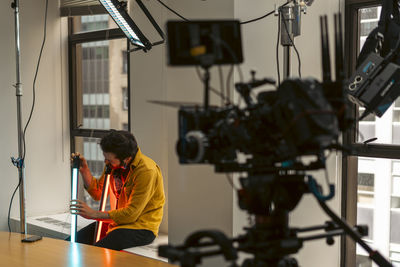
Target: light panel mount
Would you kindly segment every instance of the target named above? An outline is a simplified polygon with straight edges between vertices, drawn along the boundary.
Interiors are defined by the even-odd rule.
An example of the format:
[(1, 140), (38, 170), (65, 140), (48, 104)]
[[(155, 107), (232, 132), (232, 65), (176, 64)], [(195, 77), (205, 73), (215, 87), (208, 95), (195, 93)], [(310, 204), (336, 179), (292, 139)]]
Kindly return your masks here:
[(160, 36), (162, 40), (152, 43), (148, 40), (130, 16), (127, 11), (127, 2), (123, 1), (113, 0), (99, 0), (99, 1), (118, 26), (123, 32), (131, 43), (136, 47), (127, 52), (142, 50), (146, 52), (156, 45), (161, 44), (165, 42), (165, 36), (163, 32), (155, 20), (141, 0), (136, 0), (136, 2), (140, 8)]

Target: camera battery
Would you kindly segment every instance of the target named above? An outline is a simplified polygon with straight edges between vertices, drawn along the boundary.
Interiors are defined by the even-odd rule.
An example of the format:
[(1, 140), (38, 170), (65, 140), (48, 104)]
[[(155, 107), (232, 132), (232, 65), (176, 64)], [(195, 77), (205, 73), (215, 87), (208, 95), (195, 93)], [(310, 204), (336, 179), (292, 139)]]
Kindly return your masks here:
[(381, 63), (383, 62), (383, 58), (378, 55), (372, 52), (363, 63), (358, 67), (356, 71), (348, 81), (347, 86), (347, 91), (349, 95), (350, 100), (355, 103), (364, 106), (365, 103), (360, 102), (360, 96), (365, 93), (372, 81), (381, 68)]
[(384, 59), (375, 53), (371, 53), (367, 58), (357, 69), (353, 76), (348, 80), (347, 87), (347, 91), (349, 98), (352, 102), (364, 107), (378, 116), (381, 117), (390, 106), (399, 94), (400, 89), (399, 85), (400, 77), (400, 67), (394, 63), (385, 64)]
[(384, 114), (384, 113), (391, 105), (395, 100), (399, 94), (400, 90), (400, 68), (397, 64), (389, 63), (373, 80), (369, 87), (365, 91), (360, 97), (360, 100), (366, 104), (365, 106), (367, 110), (371, 110), (375, 114), (380, 117)]

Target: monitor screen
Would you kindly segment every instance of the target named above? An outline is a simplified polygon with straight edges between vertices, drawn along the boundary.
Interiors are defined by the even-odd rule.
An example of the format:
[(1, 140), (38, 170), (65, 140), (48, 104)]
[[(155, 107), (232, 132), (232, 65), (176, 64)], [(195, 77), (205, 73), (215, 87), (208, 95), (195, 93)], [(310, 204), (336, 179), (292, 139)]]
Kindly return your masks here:
[(192, 21), (188, 22), (176, 21), (171, 21), (167, 22), (168, 41), (168, 63), (173, 66), (186, 65), (204, 65), (209, 66), (213, 65), (236, 64), (243, 62), (240, 23), (236, 20), (216, 20), (214, 21)]

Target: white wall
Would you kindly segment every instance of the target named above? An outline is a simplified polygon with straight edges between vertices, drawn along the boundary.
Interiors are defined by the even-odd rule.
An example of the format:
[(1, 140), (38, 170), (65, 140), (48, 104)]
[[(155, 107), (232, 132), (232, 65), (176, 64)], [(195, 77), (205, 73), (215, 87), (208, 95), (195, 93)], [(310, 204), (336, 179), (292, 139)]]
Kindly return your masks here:
[[(27, 152), (26, 157), (26, 212), (27, 216), (39, 215), (52, 212), (62, 212), (67, 210), (70, 187), (69, 148), (68, 93), (65, 51), (66, 40), (61, 33), (62, 29), (58, 8), (58, 1), (49, 1), (47, 32), (47, 40), (43, 53), (36, 85), (36, 101), (34, 113), (26, 135)], [(0, 1), (0, 17), (1, 23), (0, 32), (2, 39), (0, 52), (1, 58), (0, 80), (2, 85), (0, 103), (0, 114), (1, 132), (0, 145), (1, 149), (0, 156), (1, 179), (0, 200), (2, 204), (0, 208), (0, 230), (7, 230), (7, 214), (9, 202), (13, 191), (18, 183), (18, 170), (10, 162), (10, 156), (18, 157), (17, 130), (17, 113), (15, 90), (13, 86), (16, 81), (14, 31), (14, 10), (10, 8), (11, 1)], [(45, 0), (31, 0), (21, 1), (20, 12), (21, 42), (21, 75), (23, 86), (22, 110), (24, 126), (28, 117), (32, 101), (32, 84), (43, 35), (44, 10)], [(19, 217), (19, 195), (17, 191), (13, 205), (11, 216)]]
[[(208, 229), (218, 229), (230, 235), (232, 234), (232, 189), (224, 175), (215, 174), (211, 165), (179, 165), (175, 150), (175, 146), (178, 136), (177, 109), (148, 103), (147, 100), (179, 101), (202, 102), (203, 98), (203, 86), (196, 74), (194, 67), (180, 68), (166, 67), (166, 46), (155, 46), (150, 52), (146, 54), (139, 52), (131, 54), (132, 126), (132, 131), (137, 136), (138, 142), (144, 153), (156, 160), (161, 166), (165, 179), (168, 198), (168, 213), (165, 217), (160, 231), (166, 230), (165, 220), (168, 215), (168, 225), (169, 243), (174, 244), (181, 244), (188, 235), (194, 231)], [(229, 0), (217, 1), (186, 1), (170, 0), (165, 2), (183, 15), (190, 19), (199, 18), (233, 18), (233, 2)], [(155, 1), (144, 1), (160, 25), (164, 30), (167, 19), (178, 19)], [(218, 84), (217, 74), (214, 69), (212, 73), (212, 84)], [(223, 262), (206, 261), (209, 266), (217, 266)], [(131, 8), (132, 13), (137, 14), (137, 7), (133, 4)], [(158, 40), (156, 35), (152, 35), (151, 41)], [(216, 97), (212, 97), (211, 101), (216, 101)]]

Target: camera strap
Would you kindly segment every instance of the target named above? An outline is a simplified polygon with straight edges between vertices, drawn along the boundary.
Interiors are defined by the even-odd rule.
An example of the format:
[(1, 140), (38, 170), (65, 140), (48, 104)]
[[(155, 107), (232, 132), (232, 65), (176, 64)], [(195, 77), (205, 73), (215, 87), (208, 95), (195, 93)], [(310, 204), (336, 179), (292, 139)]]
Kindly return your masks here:
[[(397, 42), (399, 38), (400, 28), (399, 0), (383, 0), (381, 13), (378, 25), (368, 36), (357, 59), (357, 67), (367, 58), (369, 54), (373, 52), (379, 55), (384, 58), (390, 54), (397, 53), (396, 49), (398, 49)], [(389, 59), (391, 60), (400, 61), (400, 59), (397, 60), (393, 58)]]
[[(384, 0), (382, 4), (382, 9), (380, 19), (378, 23), (377, 31), (375, 37), (377, 41), (377, 46), (374, 51), (378, 53), (385, 57), (389, 53), (390, 53), (392, 49), (395, 49), (394, 44), (390, 40), (394, 40), (392, 38), (399, 34), (400, 27), (399, 2), (398, 0)], [(394, 39), (398, 40), (398, 36)], [(395, 36), (389, 36), (394, 34)], [(389, 40), (387, 43), (385, 40)]]

